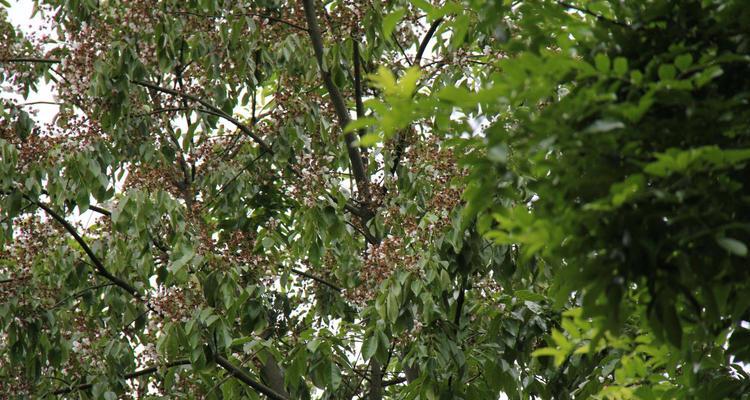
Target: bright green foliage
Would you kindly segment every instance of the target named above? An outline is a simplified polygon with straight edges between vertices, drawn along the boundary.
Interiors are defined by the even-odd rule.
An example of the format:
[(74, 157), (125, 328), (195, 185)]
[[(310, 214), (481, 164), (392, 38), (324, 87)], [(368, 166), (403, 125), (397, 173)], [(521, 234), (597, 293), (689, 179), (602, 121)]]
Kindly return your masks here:
[(34, 1), (54, 33), (49, 37), (25, 35), (5, 21), (7, 4), (0, 0), (0, 80), (24, 97), (51, 81), (59, 110), (52, 125), (40, 123), (24, 101), (9, 95), (0, 100), (0, 392), (13, 399), (57, 395), (64, 398), (481, 399), (661, 398), (748, 399), (750, 379), (742, 362), (750, 362), (750, 276), (747, 268), (750, 198), (746, 185), (750, 155), (750, 11), (741, 0), (514, 1), (484, 0), (310, 1), (139, 0), (117, 1)]

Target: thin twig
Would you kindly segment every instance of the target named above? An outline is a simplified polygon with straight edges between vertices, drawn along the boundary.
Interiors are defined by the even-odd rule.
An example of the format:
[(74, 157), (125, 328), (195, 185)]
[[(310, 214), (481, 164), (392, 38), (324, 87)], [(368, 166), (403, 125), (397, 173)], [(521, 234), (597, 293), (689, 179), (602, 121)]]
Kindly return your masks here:
[(615, 20), (605, 17), (586, 8), (577, 6), (563, 1), (557, 1), (557, 4), (563, 7), (571, 9), (585, 14), (594, 17), (598, 20), (619, 26), (627, 28), (632, 28), (628, 24)]
[[(186, 359), (182, 359), (167, 363), (162, 366), (155, 366), (132, 372), (123, 376), (123, 379), (132, 379), (157, 372), (160, 367), (165, 368), (170, 368), (178, 366), (190, 364), (190, 361)], [(59, 389), (51, 393), (53, 395), (60, 395), (76, 391), (88, 390), (93, 387), (93, 383), (86, 383), (84, 384), (80, 384), (76, 386), (72, 386), (67, 388)]]
[(308, 278), (324, 285), (339, 292), (345, 290), (339, 286), (328, 281), (324, 279), (300, 270), (293, 268), (290, 271), (298, 275)]
[(199, 17), (216, 19), (217, 18), (240, 17), (254, 17), (265, 18), (272, 21), (284, 24), (302, 31), (307, 31), (307, 28), (296, 24), (292, 22), (275, 17), (267, 14), (257, 13), (244, 13), (224, 15), (217, 15), (205, 14), (187, 11), (169, 11), (168, 14), (185, 15), (189, 15)]
[(163, 87), (147, 82), (135, 80), (131, 80), (132, 83), (175, 96), (179, 96), (197, 102), (205, 107), (207, 109), (201, 111), (213, 114), (229, 121), (250, 137), (264, 149), (272, 154), (273, 152), (271, 148), (263, 139), (258, 136), (247, 126), (225, 112), (207, 101), (192, 95), (175, 90)]
[(33, 57), (12, 57), (10, 58), (0, 58), (0, 63), (18, 63), (22, 62), (37, 63), (46, 63), (51, 64), (60, 63), (60, 60), (56, 59), (37, 58)]

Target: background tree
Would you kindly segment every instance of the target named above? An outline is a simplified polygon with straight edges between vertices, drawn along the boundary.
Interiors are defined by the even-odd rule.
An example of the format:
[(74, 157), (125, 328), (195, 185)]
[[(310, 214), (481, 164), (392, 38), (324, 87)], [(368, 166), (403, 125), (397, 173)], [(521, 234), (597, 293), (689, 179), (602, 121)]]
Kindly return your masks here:
[(0, 390), (11, 397), (130, 398), (468, 398), (744, 398), (750, 390), (749, 377), (739, 362), (748, 361), (747, 216), (748, 55), (750, 14), (740, 1), (438, 1), (97, 1), (34, 1), (54, 35), (25, 35), (5, 21), (0, 27), (0, 80), (24, 97), (44, 79), (53, 83), (59, 109), (53, 124), (37, 123), (27, 104), (6, 96), (0, 111)]

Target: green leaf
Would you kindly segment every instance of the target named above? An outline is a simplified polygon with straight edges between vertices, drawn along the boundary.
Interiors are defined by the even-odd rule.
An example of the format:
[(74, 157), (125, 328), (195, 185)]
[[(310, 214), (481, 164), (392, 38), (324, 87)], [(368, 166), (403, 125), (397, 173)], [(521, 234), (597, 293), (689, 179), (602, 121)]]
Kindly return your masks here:
[(23, 141), (27, 139), (32, 130), (34, 125), (34, 121), (30, 118), (28, 113), (24, 111), (19, 111), (15, 125), (16, 132), (19, 138)]
[(383, 21), (382, 26), (383, 37), (390, 38), (392, 33), (400, 20), (401, 20), (407, 11), (404, 9), (399, 9), (383, 17)]
[(382, 66), (378, 68), (377, 73), (367, 75), (373, 86), (380, 89), (387, 94), (392, 94), (398, 92), (398, 90), (395, 76), (393, 74), (390, 70)]
[(658, 75), (661, 81), (662, 80), (673, 80), (676, 76), (676, 68), (671, 64), (663, 64), (659, 66), (658, 71)]
[(364, 360), (368, 360), (376, 353), (378, 346), (378, 339), (377, 334), (373, 334), (373, 335), (366, 339), (362, 347), (362, 356)]
[(400, 304), (396, 295), (393, 291), (390, 291), (386, 297), (387, 315), (391, 323), (395, 323), (398, 317)]
[(600, 53), (595, 56), (595, 65), (596, 69), (603, 73), (608, 73), (610, 70), (610, 63), (611, 63), (609, 58), (606, 54)]
[(368, 133), (363, 136), (359, 139), (357, 143), (359, 146), (366, 147), (371, 146), (383, 140), (382, 136), (376, 133)]
[(748, 249), (746, 245), (742, 242), (732, 238), (724, 237), (717, 237), (716, 240), (719, 245), (730, 253), (739, 256), (744, 257), (748, 254)]
[(336, 364), (332, 362), (330, 369), (330, 377), (329, 375), (330, 388), (335, 391), (340, 385), (342, 380), (340, 368)]
[(626, 58), (622, 57), (617, 57), (614, 61), (613, 72), (618, 76), (623, 76), (627, 73), (628, 69), (628, 62)]
[(176, 249), (176, 254), (177, 258), (170, 264), (169, 269), (170, 272), (175, 273), (179, 272), (195, 255), (193, 249), (187, 246), (183, 245), (179, 245)]
[(8, 213), (10, 216), (14, 216), (18, 214), (22, 207), (23, 203), (23, 196), (21, 192), (17, 191), (13, 191), (8, 197), (6, 201), (7, 201), (8, 205)]
[(345, 131), (347, 133), (356, 131), (360, 129), (369, 127), (373, 125), (377, 122), (377, 119), (370, 117), (363, 117), (352, 121), (346, 126)]
[(743, 328), (739, 328), (733, 332), (729, 340), (729, 346), (728, 350), (735, 358), (735, 360), (745, 363), (750, 363), (750, 330)]
[(683, 54), (675, 58), (674, 63), (674, 64), (680, 71), (684, 71), (688, 69), (692, 64), (693, 62), (693, 58), (691, 54), (687, 53), (688, 54)]
[(469, 27), (470, 21), (468, 15), (460, 15), (454, 20), (453, 24), (453, 33), (451, 37), (451, 46), (454, 48), (458, 48), (464, 43), (467, 32)]
[(398, 82), (398, 83), (402, 97), (411, 97), (416, 90), (417, 84), (421, 74), (420, 68), (414, 66), (409, 68), (408, 68), (404, 74)]

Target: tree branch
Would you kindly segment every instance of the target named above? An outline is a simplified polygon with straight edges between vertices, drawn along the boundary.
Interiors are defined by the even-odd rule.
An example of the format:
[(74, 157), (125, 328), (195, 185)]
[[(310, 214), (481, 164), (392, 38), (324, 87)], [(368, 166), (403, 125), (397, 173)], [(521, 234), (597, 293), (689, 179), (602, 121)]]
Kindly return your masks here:
[(61, 225), (74, 238), (94, 264), (96, 271), (101, 275), (117, 286), (121, 288), (137, 298), (141, 297), (138, 291), (130, 284), (112, 274), (105, 268), (103, 264), (79, 234), (75, 228), (61, 216), (49, 207), (43, 203), (35, 200), (24, 194), (24, 197), (30, 202), (41, 208)]
[(425, 35), (422, 40), (420, 44), (413, 64), (419, 68), (420, 64), (429, 42), (437, 30), (439, 26), (444, 20), (442, 17), (437, 19), (433, 22)]
[[(86, 390), (90, 389), (93, 385), (93, 383), (87, 383), (83, 384), (80, 384), (76, 386), (72, 386), (67, 388), (59, 389), (51, 393), (53, 395), (60, 395), (76, 391)], [(135, 371), (129, 374), (123, 376), (123, 379), (133, 379), (142, 376), (154, 373), (159, 370), (160, 366), (155, 366)], [(161, 367), (168, 368), (184, 365), (190, 364), (190, 361), (186, 359), (182, 359), (167, 363), (162, 366)]]
[(254, 389), (258, 392), (264, 394), (269, 398), (273, 400), (288, 400), (287, 398), (261, 383), (256, 381), (248, 374), (241, 369), (233, 365), (229, 360), (218, 354), (214, 356), (215, 362), (236, 378)]
[[(323, 59), (324, 53), (322, 37), (316, 19), (314, 0), (302, 0), (308, 27), (308, 31), (313, 47), (320, 73), (332, 101), (341, 128), (343, 132), (350, 121), (349, 113), (344, 100), (337, 86), (333, 81), (329, 71), (325, 68)], [(360, 194), (365, 198), (369, 198), (369, 181), (359, 149), (355, 144), (357, 138), (351, 131), (345, 134), (345, 140), (353, 174), (357, 183)]]
[[(429, 42), (436, 32), (439, 26), (444, 20), (442, 17), (437, 19), (433, 22), (420, 43), (413, 65), (421, 69), (421, 62)], [(400, 164), (406, 145), (406, 136), (402, 134), (399, 134), (397, 143), (395, 149), (395, 153), (391, 169), (391, 175), (395, 174), (397, 169)]]
[(179, 15), (189, 15), (197, 17), (210, 18), (215, 19), (215, 18), (238, 17), (244, 17), (248, 16), (253, 17), (265, 18), (271, 21), (278, 22), (305, 32), (309, 30), (302, 26), (296, 24), (292, 22), (275, 17), (267, 14), (259, 13), (255, 13), (249, 12), (236, 14), (222, 15), (217, 15), (205, 14), (187, 11), (171, 11), (167, 13)]
[(383, 390), (382, 383), (383, 383), (381, 371), (382, 367), (378, 361), (373, 358), (370, 363), (371, 376), (370, 381), (370, 391), (368, 397), (369, 400), (378, 400), (382, 399), (383, 394)]
[(291, 272), (296, 274), (310, 279), (329, 287), (330, 288), (339, 292), (343, 291), (343, 288), (324, 279), (292, 267)]
[(383, 381), (383, 386), (385, 387), (393, 385), (395, 385), (406, 382), (408, 378), (404, 377), (398, 377), (396, 378), (391, 380)]
[(21, 63), (25, 62), (34, 63), (44, 63), (51, 64), (60, 63), (60, 60), (56, 59), (35, 58), (33, 57), (12, 57), (10, 58), (0, 58), (0, 63)]
[(592, 11), (587, 8), (581, 7), (562, 1), (557, 1), (557, 4), (565, 8), (571, 9), (593, 17), (600, 21), (608, 23), (626, 28), (632, 28), (628, 24), (615, 20), (605, 17)]
[(258, 136), (247, 126), (222, 110), (208, 102), (195, 96), (175, 90), (159, 86), (148, 82), (133, 80), (131, 80), (132, 83), (175, 96), (179, 96), (196, 102), (202, 105), (207, 109), (203, 112), (209, 112), (229, 121), (240, 129), (244, 133), (250, 137), (264, 149), (268, 152), (273, 153), (272, 149), (263, 139)]
[[(353, 53), (354, 75), (355, 102), (356, 106), (357, 119), (364, 117), (364, 111), (361, 77), (361, 64), (359, 47), (359, 43), (353, 38)], [(361, 138), (365, 133), (365, 130), (363, 128), (358, 131)]]

